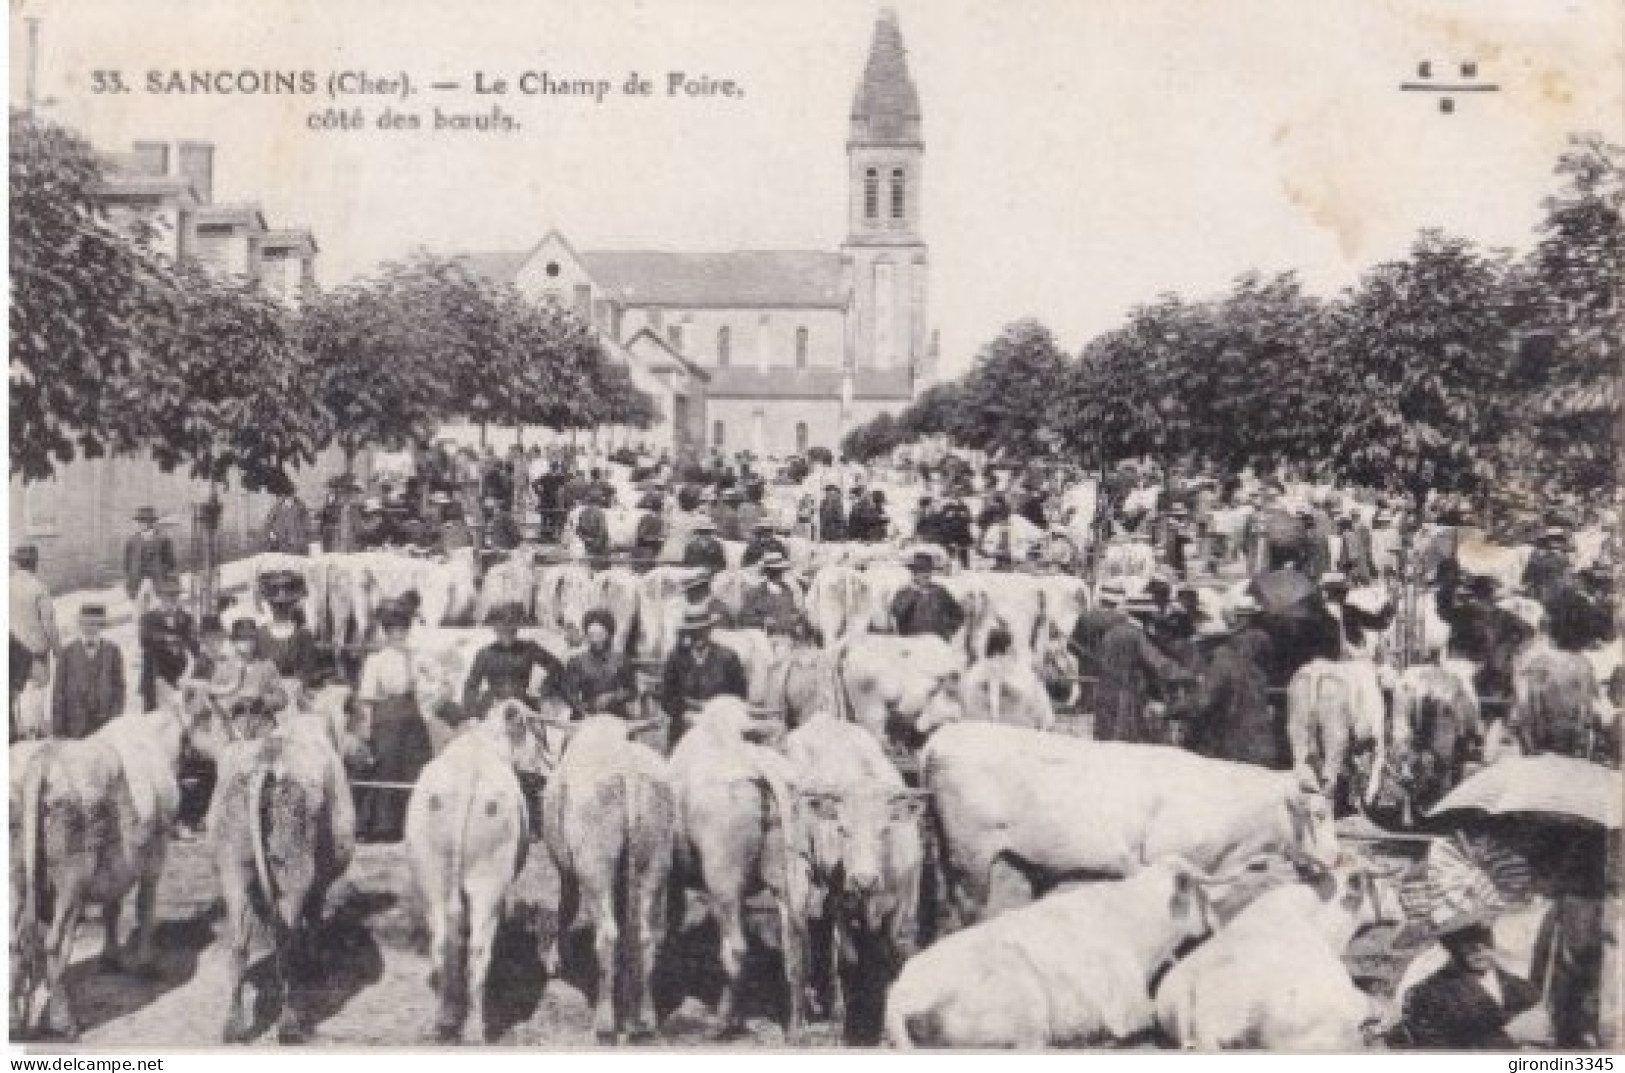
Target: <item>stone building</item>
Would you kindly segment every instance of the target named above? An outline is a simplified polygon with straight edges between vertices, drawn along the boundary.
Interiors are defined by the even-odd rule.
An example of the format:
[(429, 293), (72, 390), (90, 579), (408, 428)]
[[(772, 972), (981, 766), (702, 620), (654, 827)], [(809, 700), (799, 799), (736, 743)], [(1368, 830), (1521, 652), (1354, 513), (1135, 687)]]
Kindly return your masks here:
[[(937, 357), (928, 322), (928, 254), (920, 219), (924, 148), (920, 106), (896, 17), (890, 10), (880, 15), (849, 115), (847, 238), (838, 250), (671, 252), (651, 250), (577, 251), (561, 232), (551, 231), (527, 252), (467, 254), (469, 266), (536, 299), (566, 303), (596, 327), (612, 356), (628, 364), (641, 387), (652, 381), (665, 420), (645, 438), (659, 448), (743, 450), (780, 457), (816, 446), (834, 448), (846, 428), (908, 403), (935, 378)], [(658, 373), (642, 368), (646, 360), (659, 364)]]

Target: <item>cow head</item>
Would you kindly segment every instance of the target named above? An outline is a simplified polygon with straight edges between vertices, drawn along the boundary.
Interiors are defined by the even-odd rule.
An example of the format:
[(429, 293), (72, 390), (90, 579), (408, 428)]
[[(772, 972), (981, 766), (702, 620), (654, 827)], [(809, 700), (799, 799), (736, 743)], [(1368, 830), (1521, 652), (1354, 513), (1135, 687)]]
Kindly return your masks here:
[(555, 699), (544, 700), (539, 709), (530, 709), (514, 698), (493, 705), (482, 724), (482, 730), (490, 736), (518, 772), (529, 774), (546, 774), (552, 772), (571, 725), (568, 707)]
[(932, 682), (915, 716), (913, 729), (920, 734), (928, 734), (943, 725), (965, 719), (965, 706), (962, 689), (962, 675), (957, 669), (941, 675)]
[(1159, 875), (1152, 882), (1157, 893), (1151, 896), (1166, 898), (1167, 918), (1170, 924), (1167, 934), (1168, 944), (1162, 960), (1171, 958), (1208, 938), (1220, 925), (1209, 888), (1216, 882), (1193, 865), (1179, 857), (1169, 857), (1152, 865), (1149, 870)]
[(800, 792), (800, 802), (806, 821), (814, 869), (831, 882), (843, 911), (856, 914), (867, 931), (876, 932), (888, 907), (885, 886), (890, 864), (895, 863), (895, 840), (912, 831), (915, 838), (928, 794), (924, 792), (875, 783), (843, 787), (839, 790), (805, 789)]

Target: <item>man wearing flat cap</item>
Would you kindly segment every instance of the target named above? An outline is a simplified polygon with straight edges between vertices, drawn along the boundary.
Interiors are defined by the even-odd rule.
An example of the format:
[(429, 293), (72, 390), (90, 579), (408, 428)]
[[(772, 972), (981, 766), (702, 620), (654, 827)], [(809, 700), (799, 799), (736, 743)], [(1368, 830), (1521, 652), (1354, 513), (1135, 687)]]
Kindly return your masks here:
[(714, 616), (706, 608), (690, 606), (686, 611), (680, 629), (677, 649), (668, 657), (663, 672), (659, 695), (662, 708), (672, 721), (671, 744), (675, 745), (687, 728), (686, 710), (718, 696), (729, 695), (745, 699), (748, 692), (746, 676), (740, 659), (731, 649), (713, 642), (711, 632), (716, 623)]
[(76, 739), (88, 737), (124, 710), (126, 691), (122, 654), (115, 645), (101, 635), (108, 621), (105, 607), (98, 604), (82, 605), (79, 615), (80, 636), (64, 647), (55, 676), (52, 710), (52, 728), (54, 737)]
[(965, 613), (953, 596), (939, 583), (932, 579), (936, 561), (929, 551), (916, 551), (910, 562), (911, 583), (894, 597), (889, 611), (897, 633), (902, 636), (937, 635), (946, 641), (951, 639), (965, 623)]
[(124, 552), (125, 584), (127, 594), (131, 600), (136, 602), (138, 611), (145, 611), (156, 602), (156, 586), (159, 580), (174, 575), (176, 570), (173, 546), (169, 538), (158, 531), (158, 515), (152, 506), (142, 506), (135, 512), (134, 519), (139, 527), (137, 533), (127, 539)]
[(157, 683), (161, 682), (175, 688), (186, 669), (188, 658), (198, 655), (198, 643), (192, 616), (180, 606), (181, 585), (171, 576), (158, 584), (159, 606), (141, 615), (138, 622), (138, 635), (142, 659), (139, 688), (144, 711), (151, 711), (157, 707)]

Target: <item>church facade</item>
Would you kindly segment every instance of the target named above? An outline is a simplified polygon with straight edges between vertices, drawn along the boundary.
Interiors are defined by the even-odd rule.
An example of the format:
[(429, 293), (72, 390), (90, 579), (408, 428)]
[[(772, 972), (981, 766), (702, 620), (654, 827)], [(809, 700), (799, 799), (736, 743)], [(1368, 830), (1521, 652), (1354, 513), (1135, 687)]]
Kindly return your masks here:
[(937, 349), (927, 322), (929, 259), (920, 224), (924, 149), (920, 107), (895, 14), (880, 14), (850, 112), (847, 238), (837, 251), (670, 252), (647, 250), (577, 251), (560, 231), (550, 232), (528, 252), (467, 255), (472, 269), (514, 286), (534, 300), (564, 302), (593, 324), (613, 357), (629, 366), (635, 382), (654, 395), (664, 417), (643, 439), (678, 454), (714, 449), (781, 457), (819, 446), (835, 449), (846, 428), (906, 405), (936, 377)]

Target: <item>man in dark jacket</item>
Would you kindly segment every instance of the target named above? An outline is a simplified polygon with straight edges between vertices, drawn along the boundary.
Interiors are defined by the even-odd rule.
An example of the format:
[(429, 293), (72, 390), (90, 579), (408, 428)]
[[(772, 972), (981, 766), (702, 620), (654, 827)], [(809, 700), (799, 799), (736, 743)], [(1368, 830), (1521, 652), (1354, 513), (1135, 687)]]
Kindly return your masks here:
[(727, 568), (726, 549), (717, 536), (717, 528), (714, 523), (702, 520), (693, 526), (690, 537), (684, 548), (682, 565), (690, 567), (703, 567), (710, 571), (720, 571)]
[(124, 559), (126, 592), (131, 599), (137, 602), (138, 610), (145, 611), (156, 601), (156, 586), (159, 581), (175, 574), (175, 557), (172, 543), (169, 537), (158, 532), (158, 517), (152, 506), (142, 506), (135, 513), (134, 518), (140, 529), (126, 541)]
[(915, 553), (911, 561), (912, 584), (894, 596), (891, 607), (891, 616), (899, 635), (908, 636), (935, 634), (948, 641), (964, 625), (965, 613), (958, 603), (946, 589), (932, 579), (935, 564), (930, 552)]
[(642, 567), (650, 566), (657, 560), (664, 545), (665, 535), (665, 524), (663, 514), (664, 499), (658, 492), (648, 492), (640, 499), (638, 506), (640, 513), (635, 533), (633, 555), (634, 560)]
[(732, 614), (727, 605), (713, 595), (711, 587), (712, 571), (698, 568), (683, 584), (687, 611), (703, 610), (708, 614), (715, 628), (733, 629), (735, 625)]
[(1463, 594), (1454, 580), (1441, 586), (1435, 596), (1438, 615), (1451, 628), (1447, 655), (1477, 663), (1480, 668), (1473, 681), (1479, 696), (1503, 697), (1512, 695), (1513, 659), (1534, 632), (1520, 617), (1496, 604), (1497, 582), (1488, 576), (1468, 576)]
[(518, 638), (518, 633), (524, 614), (519, 605), (507, 604), (493, 609), (487, 621), (497, 635), (497, 641), (478, 651), (468, 677), (462, 700), (464, 719), (481, 719), (497, 701), (517, 699), (533, 706), (536, 698), (551, 695), (562, 695), (563, 668), (558, 659), (534, 642)]
[(264, 525), (265, 543), (268, 551), (299, 555), (308, 555), (311, 542), (310, 521), (309, 512), (289, 481), (281, 486), (278, 499), (268, 514)]
[(880, 517), (878, 508), (872, 498), (863, 489), (853, 489), (851, 494), (853, 499), (847, 523), (847, 539), (857, 542), (871, 542), (878, 539), (876, 533), (880, 526)]
[(1455, 1050), (1484, 1049), (1506, 1052), (1516, 1048), (1504, 1029), (1511, 1020), (1540, 1002), (1540, 994), (1526, 981), (1501, 969), (1495, 960), (1493, 931), (1481, 915), (1468, 915), (1442, 928), (1439, 940), (1451, 957), (1448, 964), (1410, 989), (1404, 1000), (1402, 1027), (1408, 1043), (1416, 1047)]
[(785, 542), (775, 531), (773, 523), (765, 518), (755, 523), (742, 559), (742, 566), (747, 567), (755, 566), (771, 555), (775, 554), (788, 559), (789, 549)]
[(1272, 662), (1270, 637), (1256, 625), (1257, 604), (1246, 597), (1235, 606), (1236, 630), (1218, 646), (1202, 675), (1199, 693), (1190, 716), (1190, 732), (1186, 743), (1195, 753), (1285, 771), (1291, 764), (1283, 727), (1268, 703), (1266, 667)]
[(660, 705), (672, 721), (671, 744), (675, 745), (688, 727), (687, 710), (720, 695), (731, 695), (744, 699), (747, 695), (747, 681), (740, 658), (731, 649), (712, 643), (711, 632), (716, 620), (708, 610), (691, 606), (686, 612), (679, 635), (678, 646), (668, 659), (663, 670), (660, 692)]
[(141, 615), (138, 621), (138, 635), (142, 659), (139, 687), (144, 711), (151, 711), (157, 707), (157, 682), (161, 681), (175, 688), (186, 669), (188, 655), (198, 654), (198, 645), (192, 616), (179, 606), (181, 588), (176, 578), (166, 578), (158, 584), (159, 607)]
[(959, 562), (961, 566), (969, 566), (969, 549), (974, 545), (974, 535), (972, 531), (973, 518), (968, 507), (959, 495), (951, 495), (938, 514), (936, 528), (937, 538), (947, 550), (950, 556)]
[(727, 541), (742, 541), (745, 537), (740, 513), (741, 495), (735, 488), (728, 488), (721, 493), (720, 500), (712, 509), (711, 515), (720, 539)]
[(610, 539), (605, 508), (608, 501), (600, 489), (594, 488), (588, 494), (586, 503), (577, 514), (576, 532), (590, 561), (596, 565), (605, 564), (610, 553)]
[(1536, 547), (1530, 554), (1521, 582), (1524, 591), (1535, 599), (1544, 603), (1558, 587), (1572, 583), (1573, 571), (1565, 551), (1569, 535), (1562, 529), (1554, 527), (1546, 530), (1538, 541)]
[(86, 603), (81, 609), (79, 619), (81, 636), (66, 645), (61, 654), (53, 682), (52, 731), (54, 737), (76, 739), (89, 736), (123, 711), (125, 703), (125, 682), (122, 655), (117, 647), (101, 635), (107, 620), (105, 607)]
[(789, 560), (780, 552), (772, 551), (760, 562), (764, 580), (746, 593), (739, 619), (741, 629), (761, 629), (770, 636), (800, 637), (805, 631), (805, 622), (800, 603), (785, 576), (790, 565)]
[(837, 485), (830, 484), (825, 486), (818, 513), (819, 527), (819, 538), (821, 542), (839, 542), (847, 539), (847, 522), (845, 508)]
[(1160, 651), (1147, 635), (1146, 623), (1158, 614), (1156, 605), (1148, 599), (1137, 597), (1127, 603), (1128, 621), (1115, 626), (1103, 639), (1100, 648), (1100, 676), (1097, 689), (1094, 737), (1100, 741), (1155, 742), (1161, 738), (1149, 715), (1153, 697), (1167, 697), (1171, 684), (1186, 677), (1184, 670)]
[(1096, 678), (1099, 673), (1099, 652), (1102, 639), (1115, 627), (1128, 621), (1128, 616), (1120, 609), (1125, 595), (1121, 582), (1109, 581), (1102, 584), (1096, 605), (1080, 614), (1073, 629), (1070, 644), (1080, 661), (1079, 675)]

